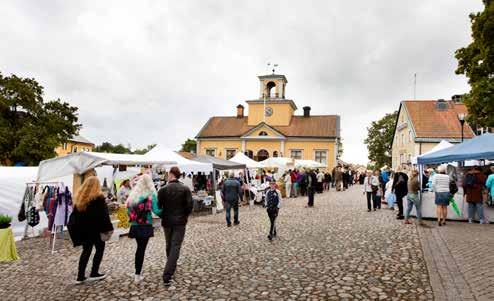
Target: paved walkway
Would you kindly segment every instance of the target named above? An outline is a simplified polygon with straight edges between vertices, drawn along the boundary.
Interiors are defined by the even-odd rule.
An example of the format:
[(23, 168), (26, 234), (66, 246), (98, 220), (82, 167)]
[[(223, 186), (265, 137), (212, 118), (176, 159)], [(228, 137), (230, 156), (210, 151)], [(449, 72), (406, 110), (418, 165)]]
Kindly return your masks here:
[(241, 208), (241, 225), (230, 228), (226, 228), (223, 215), (194, 217), (189, 224), (176, 277), (176, 286), (167, 289), (161, 285), (161, 275), (164, 264), (164, 239), (161, 231), (157, 231), (149, 245), (144, 266), (144, 281), (136, 286), (128, 274), (133, 274), (133, 257), (136, 242), (126, 237), (107, 245), (101, 271), (110, 271), (110, 277), (101, 282), (77, 286), (73, 285), (80, 248), (73, 249), (69, 243), (55, 255), (50, 254), (47, 240), (35, 239), (19, 242), (18, 247), (22, 260), (12, 264), (0, 264), (0, 296), (5, 300), (85, 300), (118, 300), (122, 299), (139, 300), (167, 299), (188, 300), (317, 300), (373, 299), (390, 300), (430, 300), (434, 298), (417, 228), (413, 226), (405, 226), (394, 219), (394, 213), (384, 209), (376, 212), (366, 213), (364, 199), (359, 186), (344, 192), (331, 192), (316, 196), (316, 208), (304, 208), (306, 199), (292, 199), (284, 201), (278, 221), (278, 239), (272, 242), (267, 241), (268, 219), (264, 210), (258, 207), (254, 209)]

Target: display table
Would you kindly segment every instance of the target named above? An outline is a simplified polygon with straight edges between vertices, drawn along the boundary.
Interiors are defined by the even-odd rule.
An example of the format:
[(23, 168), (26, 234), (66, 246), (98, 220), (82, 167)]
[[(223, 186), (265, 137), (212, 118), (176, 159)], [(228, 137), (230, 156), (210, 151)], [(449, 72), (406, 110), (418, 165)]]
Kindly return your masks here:
[(0, 229), (0, 262), (4, 262), (15, 261), (20, 259), (17, 254), (16, 247), (12, 230), (10, 227), (6, 229)]

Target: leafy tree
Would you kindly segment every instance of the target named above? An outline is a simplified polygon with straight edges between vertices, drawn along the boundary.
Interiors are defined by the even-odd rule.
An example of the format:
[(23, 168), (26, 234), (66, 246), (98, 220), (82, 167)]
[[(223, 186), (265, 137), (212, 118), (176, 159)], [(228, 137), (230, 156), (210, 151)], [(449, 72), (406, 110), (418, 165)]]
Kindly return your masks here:
[(337, 143), (337, 148), (338, 150), (337, 155), (337, 159), (341, 158), (341, 155), (342, 157), (344, 151), (343, 142), (342, 143), (343, 138), (339, 138), (341, 139), (338, 139), (336, 143)]
[(79, 131), (81, 126), (78, 122), (77, 107), (73, 107), (59, 99), (53, 101), (45, 102), (43, 98), (43, 87), (34, 79), (17, 77), (16, 75), (4, 76), (0, 72), (0, 164), (9, 165), (13, 164), (36, 165), (41, 161), (55, 156), (55, 148), (64, 143)]
[(182, 145), (181, 151), (184, 152), (188, 152), (195, 153), (196, 151), (197, 141), (193, 139), (189, 139), (189, 137)]
[(103, 142), (102, 144), (95, 147), (94, 151), (97, 152), (111, 153), (124, 154), (130, 154), (133, 152), (129, 149), (131, 148), (126, 147), (122, 144), (120, 144), (114, 145), (109, 142)]
[(374, 162), (375, 167), (379, 168), (385, 165), (391, 166), (392, 162), (391, 152), (394, 129), (398, 114), (397, 110), (393, 113), (384, 115), (384, 117), (377, 121), (373, 121), (370, 127), (367, 128), (368, 132), (367, 138), (363, 141), (367, 145), (369, 156), (369, 160)]
[(145, 148), (141, 149), (137, 149), (132, 153), (137, 154), (145, 154), (156, 146), (156, 144), (152, 144), (150, 145), (149, 145)]
[(483, 0), (485, 7), (482, 12), (474, 13), (470, 14), (472, 34), (473, 41), (467, 47), (461, 48), (456, 51), (455, 56), (458, 62), (457, 74), (464, 74), (468, 77), (471, 90), (464, 98), (464, 102), (468, 109), (469, 114), (467, 118), (474, 125), (484, 127), (494, 127), (494, 0)]

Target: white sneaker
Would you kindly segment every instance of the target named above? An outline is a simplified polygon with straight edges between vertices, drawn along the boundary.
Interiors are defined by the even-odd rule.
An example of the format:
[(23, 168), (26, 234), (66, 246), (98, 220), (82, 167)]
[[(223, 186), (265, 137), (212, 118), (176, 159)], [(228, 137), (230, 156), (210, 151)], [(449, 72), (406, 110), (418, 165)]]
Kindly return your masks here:
[(134, 282), (137, 283), (141, 282), (144, 278), (142, 275), (135, 274), (134, 277)]
[(468, 221), (469, 224), (472, 224), (473, 222), (470, 218)]

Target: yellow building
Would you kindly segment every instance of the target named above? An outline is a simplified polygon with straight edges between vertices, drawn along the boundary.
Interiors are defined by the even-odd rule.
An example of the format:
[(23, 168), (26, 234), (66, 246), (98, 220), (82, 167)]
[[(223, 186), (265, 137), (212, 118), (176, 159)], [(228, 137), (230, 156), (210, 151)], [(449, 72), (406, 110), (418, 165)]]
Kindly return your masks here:
[(244, 116), (244, 106), (237, 105), (237, 115), (229, 117), (211, 117), (197, 135), (197, 154), (205, 154), (225, 159), (230, 159), (238, 152), (242, 152), (254, 160), (261, 161), (270, 157), (290, 157), (296, 159), (306, 159), (314, 160), (327, 165), (328, 169), (332, 169), (335, 165), (338, 152), (338, 142), (340, 138), (340, 115), (310, 115), (310, 106), (303, 107), (304, 112), (302, 116), (294, 115), (297, 107), (293, 100), (285, 98), (285, 88), (288, 81), (284, 75), (271, 74), (269, 75), (259, 76), (260, 84), (260, 98), (253, 100), (247, 100), (248, 110), (248, 115)]
[[(456, 96), (451, 100), (447, 101), (443, 100), (411, 100), (401, 101), (394, 131), (392, 146), (392, 168), (395, 169), (399, 166), (408, 165), (412, 164), (412, 158), (423, 154), (431, 150), (443, 140), (453, 143), (460, 143), (462, 138), (462, 127), (458, 117), (461, 115), (465, 116), (468, 112), (466, 106), (462, 103), (460, 98)], [(471, 139), (476, 135), (467, 122), (463, 127), (463, 139)]]
[(95, 145), (91, 142), (85, 138), (79, 135), (77, 135), (67, 141), (67, 142), (62, 145), (57, 147), (55, 150), (57, 157), (59, 157), (67, 155), (71, 153), (75, 153), (85, 151), (92, 151)]

